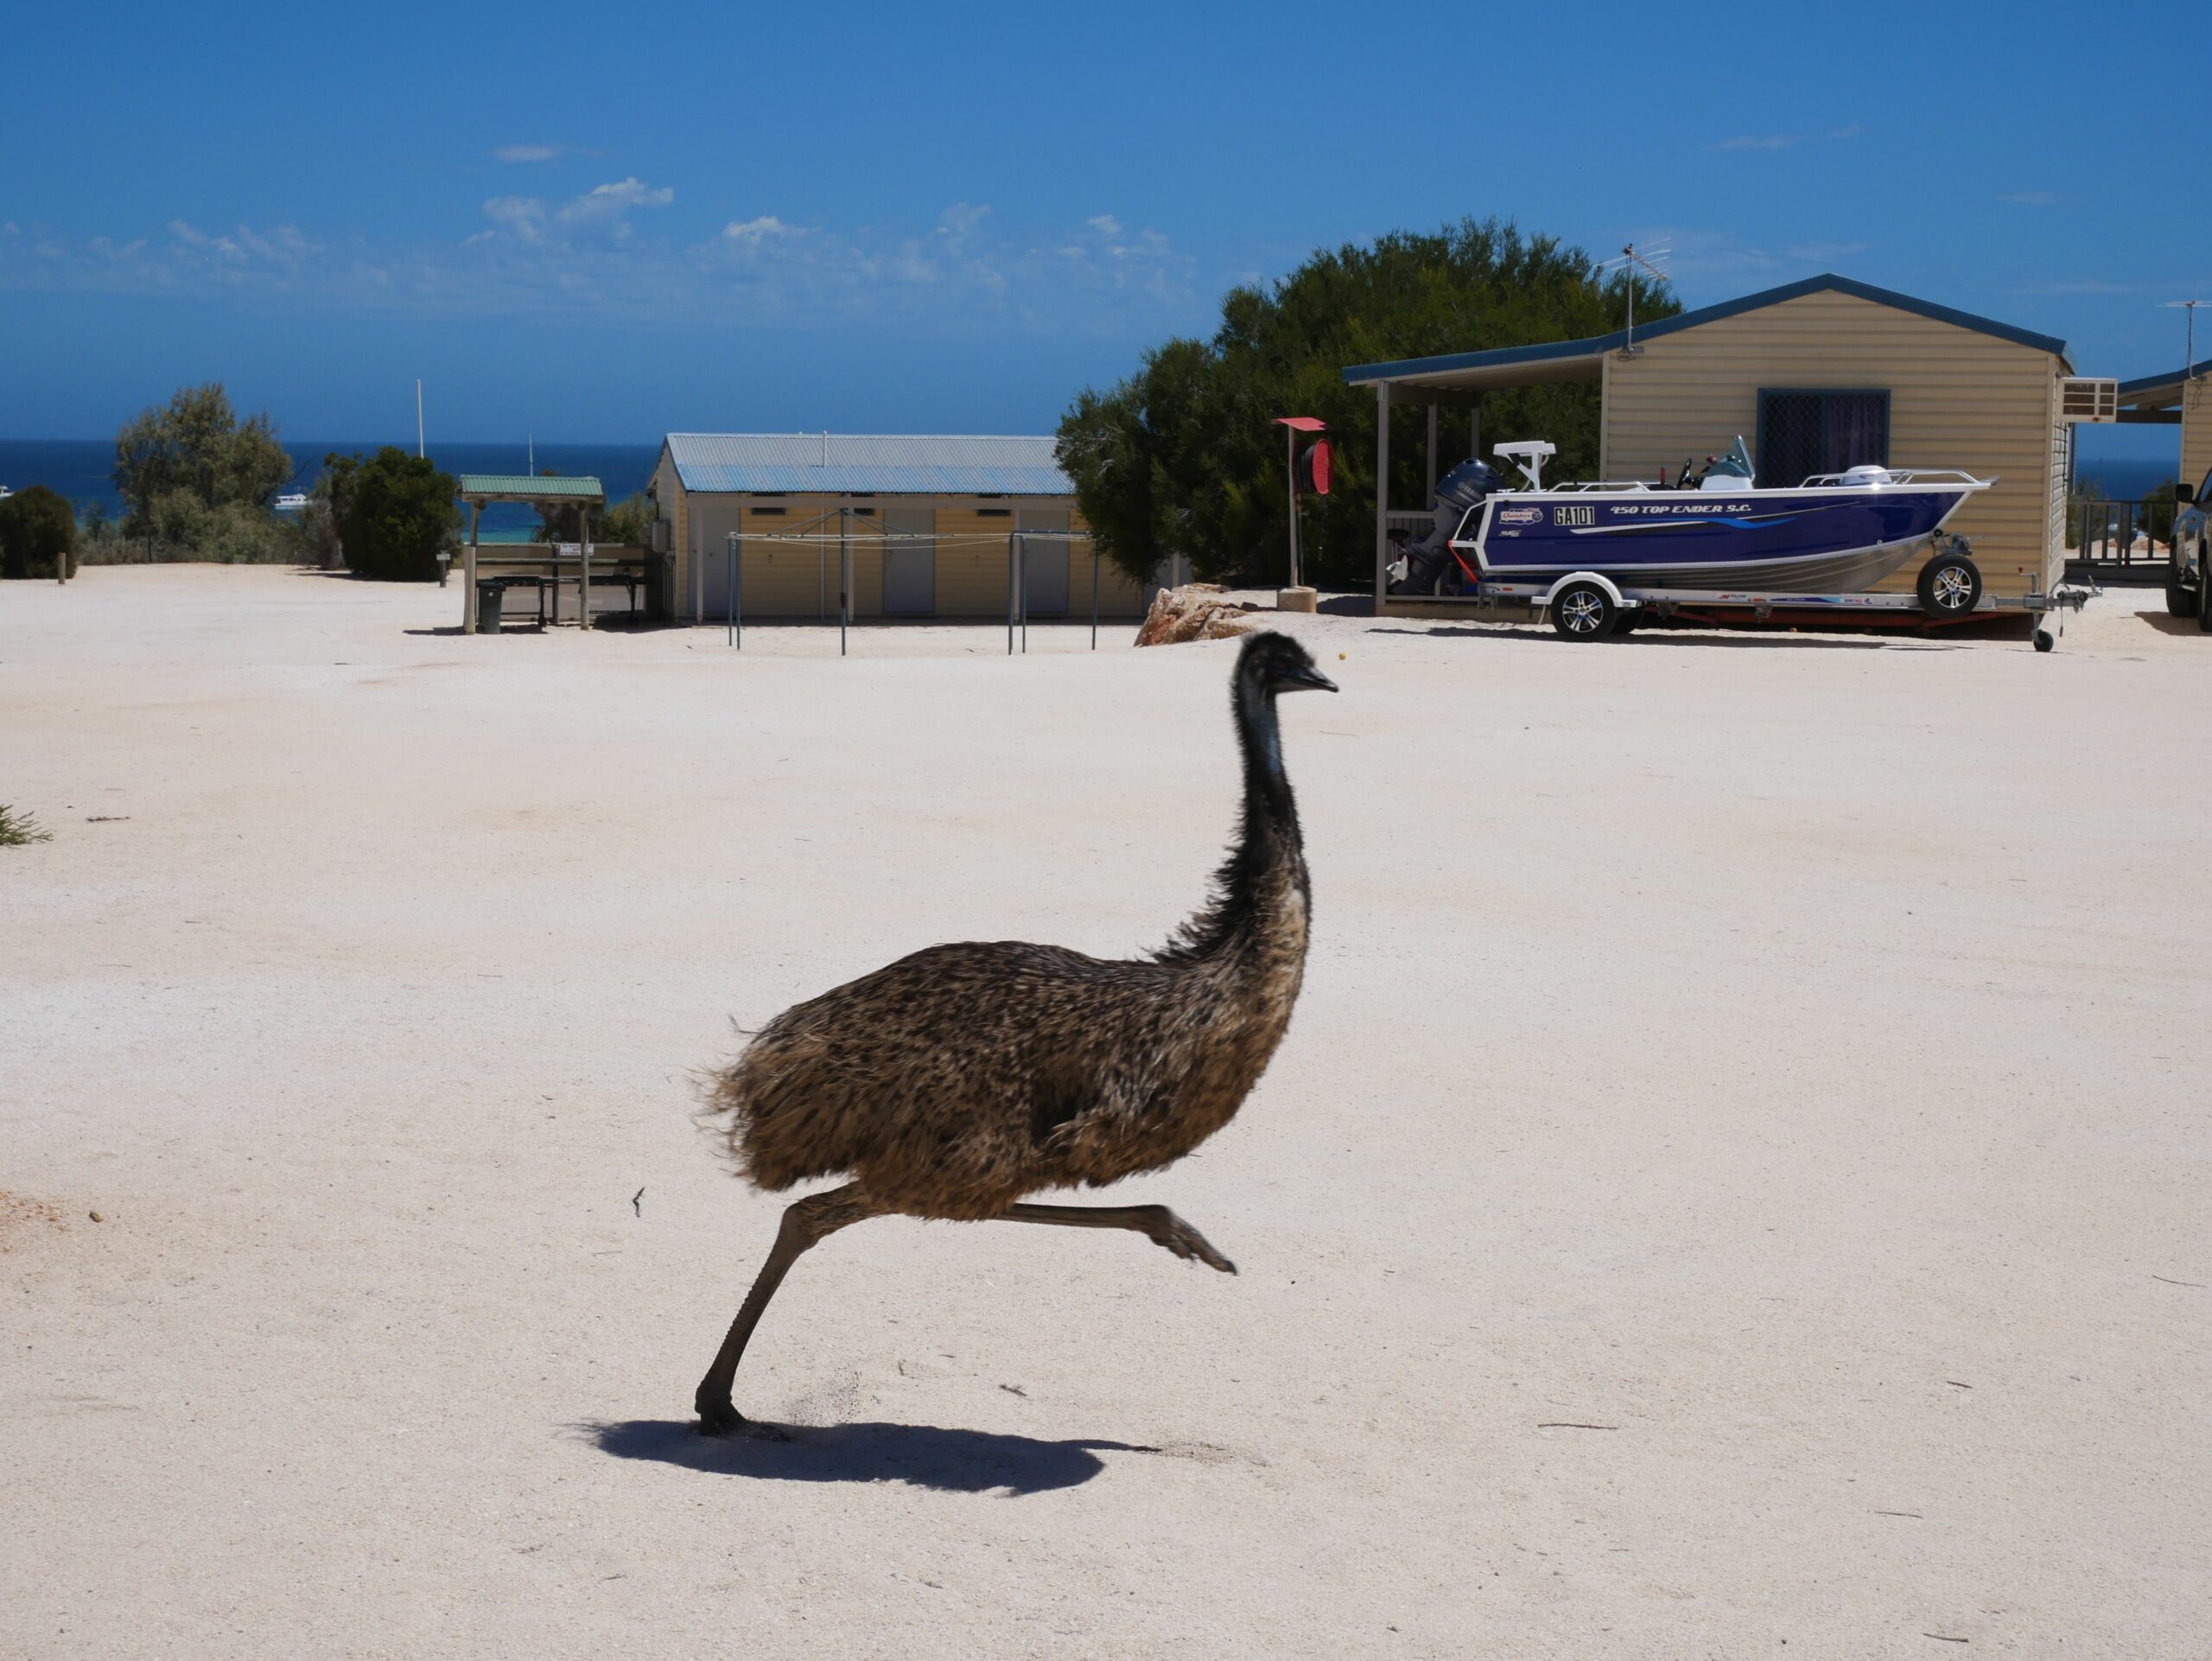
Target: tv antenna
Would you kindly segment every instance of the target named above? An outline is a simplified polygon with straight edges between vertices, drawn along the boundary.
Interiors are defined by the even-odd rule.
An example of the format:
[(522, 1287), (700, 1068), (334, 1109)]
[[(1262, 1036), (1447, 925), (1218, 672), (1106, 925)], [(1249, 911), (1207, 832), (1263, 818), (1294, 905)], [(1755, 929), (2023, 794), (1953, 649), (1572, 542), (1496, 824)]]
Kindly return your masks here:
[(2185, 351), (2183, 374), (2184, 379), (2198, 379), (2194, 346), (2194, 312), (2198, 306), (2212, 305), (2212, 302), (2194, 299), (2164, 303), (2165, 309), (2183, 309), (2187, 321)]
[(1634, 356), (1638, 350), (1633, 340), (1634, 318), (1635, 269), (1639, 269), (1659, 284), (1667, 284), (1670, 280), (1662, 263), (1670, 251), (1666, 245), (1640, 251), (1632, 242), (1624, 245), (1622, 256), (1601, 264), (1600, 270), (1623, 270), (1627, 271), (1627, 323), (1622, 355)]

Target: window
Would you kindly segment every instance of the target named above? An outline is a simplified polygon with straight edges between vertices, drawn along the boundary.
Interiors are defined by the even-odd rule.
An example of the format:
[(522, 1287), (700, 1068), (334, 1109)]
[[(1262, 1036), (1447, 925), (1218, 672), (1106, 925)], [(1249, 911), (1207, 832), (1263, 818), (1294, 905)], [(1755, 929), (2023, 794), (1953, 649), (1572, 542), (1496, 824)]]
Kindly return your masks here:
[(1791, 487), (1815, 474), (1840, 473), (1858, 465), (1888, 465), (1890, 392), (1886, 390), (1811, 390), (1762, 388), (1758, 393), (1758, 485), (1762, 487)]

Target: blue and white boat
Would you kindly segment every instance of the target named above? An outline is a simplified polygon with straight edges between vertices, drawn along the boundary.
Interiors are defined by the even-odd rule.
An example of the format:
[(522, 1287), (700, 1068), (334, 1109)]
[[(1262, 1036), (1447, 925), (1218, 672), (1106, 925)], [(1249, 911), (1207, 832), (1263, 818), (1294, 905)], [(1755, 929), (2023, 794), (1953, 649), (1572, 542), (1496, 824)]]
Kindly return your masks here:
[(1541, 442), (1500, 445), (1496, 452), (1521, 468), (1527, 487), (1507, 489), (1494, 469), (1478, 461), (1463, 463), (1439, 484), (1438, 535), (1409, 548), (1398, 593), (1466, 594), (1480, 586), (1543, 584), (1570, 573), (1599, 573), (1626, 590), (1779, 590), (1846, 594), (1870, 589), (1915, 557), (1929, 553), (1942, 526), (1970, 496), (1995, 482), (1955, 470), (1861, 466), (1785, 487), (1759, 487), (1741, 437), (1728, 454), (1711, 461), (1702, 474), (1674, 487), (1640, 481), (1541, 485), (1541, 468), (1555, 447)]

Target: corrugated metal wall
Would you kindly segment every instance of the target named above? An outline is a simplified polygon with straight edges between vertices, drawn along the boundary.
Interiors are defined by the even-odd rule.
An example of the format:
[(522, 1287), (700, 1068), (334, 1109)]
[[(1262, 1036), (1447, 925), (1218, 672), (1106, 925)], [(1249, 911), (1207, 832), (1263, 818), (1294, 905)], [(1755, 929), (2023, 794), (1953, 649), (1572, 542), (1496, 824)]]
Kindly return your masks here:
[[(1651, 340), (1631, 360), (1607, 357), (1602, 473), (1608, 479), (1651, 478), (1722, 449), (1739, 432), (1756, 444), (1759, 388), (1886, 388), (1891, 393), (1890, 465), (1960, 468), (2000, 482), (1964, 506), (1948, 527), (1971, 538), (1989, 591), (2004, 595), (2024, 592), (2033, 574), (2046, 589), (2059, 579), (2063, 561), (2052, 493), (2063, 491), (2063, 430), (2055, 430), (2059, 360), (2045, 351), (1837, 292), (1811, 294)], [(1883, 586), (1910, 592), (1915, 570), (1905, 570)], [(2053, 455), (2061, 457), (2061, 476), (2053, 480)], [(1486, 433), (1486, 442), (1521, 436)]]
[[(804, 619), (838, 614), (837, 497), (792, 495), (774, 499), (677, 492), (671, 485), (661, 499), (677, 500), (677, 595), (687, 616), (696, 597), (705, 618), (726, 616), (726, 537), (734, 529), (742, 536), (742, 601), (747, 617)], [(873, 619), (884, 617), (880, 534), (881, 510), (887, 506), (934, 512), (936, 616), (950, 620), (1004, 617), (1007, 608), (1007, 538), (1025, 510), (1064, 514), (1075, 530), (1084, 523), (1063, 498), (928, 503), (887, 497), (855, 504), (851, 525), (854, 616)], [(1100, 560), (1100, 615), (1125, 620), (1142, 615), (1144, 591), (1109, 562)], [(1070, 618), (1088, 618), (1091, 595), (1089, 550), (1080, 544), (1070, 551)], [(776, 540), (794, 536), (826, 538), (823, 543)]]

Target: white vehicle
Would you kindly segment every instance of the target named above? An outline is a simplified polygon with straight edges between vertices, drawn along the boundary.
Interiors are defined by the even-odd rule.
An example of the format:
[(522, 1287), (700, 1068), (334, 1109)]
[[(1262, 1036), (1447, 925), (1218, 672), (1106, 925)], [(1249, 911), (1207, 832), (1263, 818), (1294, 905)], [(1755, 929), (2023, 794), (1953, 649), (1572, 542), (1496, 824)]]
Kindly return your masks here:
[(2187, 484), (2177, 485), (2165, 589), (2168, 614), (2177, 617), (2197, 617), (2202, 632), (2212, 633), (2212, 582), (2208, 582), (2208, 569), (2212, 566), (2212, 469), (2193, 493)]

